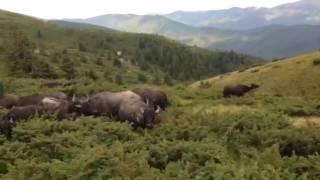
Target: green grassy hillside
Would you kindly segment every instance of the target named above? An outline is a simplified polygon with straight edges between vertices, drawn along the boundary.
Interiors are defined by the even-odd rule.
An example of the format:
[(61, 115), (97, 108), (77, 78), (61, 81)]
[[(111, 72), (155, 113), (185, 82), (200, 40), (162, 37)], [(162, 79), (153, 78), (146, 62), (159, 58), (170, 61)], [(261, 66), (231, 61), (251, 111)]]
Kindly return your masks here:
[[(264, 65), (238, 71), (222, 75), (217, 76), (202, 82), (207, 82), (212, 86), (208, 89), (214, 90), (221, 91), (225, 85), (232, 84), (245, 83), (255, 83), (261, 86), (256, 92), (258, 94), (267, 94), (285, 96), (320, 96), (320, 67), (317, 63), (320, 58), (320, 52), (316, 52), (314, 53), (308, 54), (290, 58), (271, 63)], [(201, 82), (198, 82), (192, 85), (195, 86), (199, 86)]]
[[(71, 28), (62, 28), (43, 21), (6, 12), (0, 12), (0, 78), (7, 92), (25, 95), (50, 91), (62, 90), (78, 94), (90, 94), (95, 92), (125, 90), (145, 84), (156, 84), (168, 95), (171, 105), (157, 117), (159, 123), (152, 129), (133, 129), (129, 124), (105, 117), (82, 117), (74, 121), (65, 120), (59, 121), (53, 118), (37, 117), (17, 124), (13, 129), (13, 138), (9, 141), (0, 133), (0, 179), (37, 180), (119, 179), (164, 180), (181, 179), (319, 179), (320, 130), (319, 132), (320, 97), (310, 97), (297, 91), (298, 97), (272, 96), (273, 88), (261, 88), (261, 92), (272, 95), (250, 94), (244, 97), (223, 99), (219, 91), (222, 82), (210, 88), (191, 88), (183, 83), (201, 77), (213, 75), (249, 65), (249, 57), (232, 53), (212, 52), (202, 49), (186, 47), (158, 36), (129, 34), (102, 29), (89, 29), (73, 24)], [(244, 83), (255, 80), (268, 82), (270, 87), (278, 77), (290, 79), (303, 77), (297, 83), (318, 85), (316, 76), (319, 60), (312, 60), (319, 57), (319, 53), (313, 54), (274, 63), (235, 73), (240, 76), (230, 75), (231, 79), (242, 78)], [(66, 85), (50, 88), (45, 85), (49, 82), (59, 82)], [(295, 82), (285, 84), (284, 92), (290, 92), (289, 87), (294, 89)], [(1, 108), (0, 121), (5, 112)], [(116, 51), (122, 51), (122, 56), (118, 56)], [(308, 88), (313, 95), (317, 92)], [(311, 77), (304, 77), (303, 72)], [(270, 78), (263, 74), (264, 70)]]
[[(48, 22), (4, 11), (0, 11), (0, 44), (1, 62), (16, 69), (4, 68), (11, 72), (7, 74), (19, 77), (49, 78), (53, 79), (66, 78), (84, 78), (89, 76), (94, 79), (127, 79), (128, 83), (138, 83), (139, 79), (145, 82), (149, 80), (162, 81), (178, 80), (183, 81), (193, 80), (233, 70), (240, 67), (245, 67), (261, 60), (253, 57), (227, 52), (209, 51), (204, 49), (189, 47), (164, 38), (160, 36), (141, 34), (133, 34), (118, 32), (113, 30), (97, 27), (88, 28), (91, 26), (82, 24), (55, 22)], [(66, 77), (66, 71), (70, 71), (67, 67), (74, 68), (73, 77)], [(120, 56), (116, 55), (118, 51), (122, 52)]]

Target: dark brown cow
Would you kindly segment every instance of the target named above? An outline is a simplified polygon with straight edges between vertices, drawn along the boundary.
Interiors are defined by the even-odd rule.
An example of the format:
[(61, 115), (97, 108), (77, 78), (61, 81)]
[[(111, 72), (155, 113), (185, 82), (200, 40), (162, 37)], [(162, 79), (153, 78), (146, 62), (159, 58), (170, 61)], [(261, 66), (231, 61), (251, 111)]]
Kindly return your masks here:
[(19, 97), (15, 95), (9, 94), (7, 94), (0, 97), (0, 108), (5, 108), (9, 109), (13, 107), (18, 105), (19, 101)]
[(154, 121), (154, 117), (155, 111), (152, 106), (148, 106), (142, 99), (139, 95), (131, 91), (124, 91), (122, 92), (113, 93), (109, 92), (104, 92), (96, 94), (90, 97), (85, 100), (87, 98), (82, 98), (82, 103), (80, 100), (76, 101), (73, 105), (73, 111), (76, 111), (79, 116), (79, 114), (86, 115), (101, 116), (105, 116), (113, 118), (113, 117), (119, 120), (124, 121), (128, 121), (133, 123), (136, 128), (137, 126), (144, 127), (150, 127), (152, 122)]
[(236, 96), (240, 97), (244, 95), (250, 91), (254, 89), (259, 88), (259, 85), (253, 84), (252, 84), (249, 86), (240, 84), (238, 85), (233, 85), (225, 86), (223, 92), (223, 96), (225, 97)]
[(166, 110), (165, 109), (169, 104), (168, 98), (166, 94), (162, 91), (156, 88), (153, 88), (148, 87), (144, 88), (138, 88), (131, 90), (140, 96), (147, 104), (149, 100), (150, 102), (150, 103), (154, 105), (155, 110), (157, 110), (159, 106), (162, 110)]
[(136, 99), (143, 100), (138, 95), (130, 91), (125, 91), (121, 92), (114, 93), (110, 92), (103, 92), (93, 95), (89, 97), (84, 97), (80, 98), (77, 100), (73, 101), (73, 111), (75, 111), (79, 114), (85, 115), (104, 116), (117, 116), (119, 108), (120, 105), (123, 100), (130, 99)]

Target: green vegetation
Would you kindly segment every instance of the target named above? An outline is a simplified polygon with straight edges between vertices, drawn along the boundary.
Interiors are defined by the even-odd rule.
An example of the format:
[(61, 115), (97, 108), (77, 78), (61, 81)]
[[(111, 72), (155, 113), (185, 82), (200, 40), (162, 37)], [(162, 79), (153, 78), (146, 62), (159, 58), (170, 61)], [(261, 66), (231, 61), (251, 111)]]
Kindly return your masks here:
[[(224, 99), (221, 94), (222, 83), (237, 82), (234, 73), (224, 75), (209, 81), (202, 81), (201, 88), (193, 88), (183, 85), (186, 80), (191, 80), (234, 69), (241, 64), (240, 68), (244, 69), (248, 66), (247, 56), (231, 53), (211, 52), (201, 49), (186, 47), (156, 36), (128, 34), (86, 27), (81, 30), (63, 28), (29, 18), (15, 15), (11, 13), (1, 12), (0, 25), (7, 24), (0, 29), (4, 38), (0, 40), (0, 73), (1, 81), (7, 93), (26, 95), (60, 90), (71, 94), (84, 95), (104, 91), (117, 91), (137, 87), (144, 83), (150, 83), (160, 86), (169, 96), (171, 106), (159, 115), (159, 122), (154, 129), (132, 129), (129, 124), (106, 118), (82, 117), (75, 121), (59, 121), (42, 117), (19, 123), (15, 126), (11, 142), (0, 134), (0, 179), (53, 179), (57, 180), (72, 179), (238, 179), (319, 179), (320, 132), (318, 128), (320, 117), (320, 91), (313, 90), (307, 85), (318, 78), (318, 66), (313, 65), (313, 60), (318, 57), (319, 53), (302, 56), (289, 61), (285, 60), (237, 73), (244, 82), (248, 82), (260, 77), (266, 85), (244, 97)], [(281, 86), (284, 92), (292, 92), (293, 97), (274, 91), (271, 82), (276, 76), (282, 79)], [(290, 76), (297, 79), (302, 73), (306, 73), (304, 81), (298, 79), (300, 84), (292, 84)], [(21, 29), (16, 36), (8, 35), (11, 28)], [(266, 70), (270, 76), (270, 81), (263, 74)], [(61, 84), (50, 88), (48, 83)], [(311, 97), (307, 96), (306, 90), (310, 91)], [(300, 74), (295, 77), (292, 71)], [(0, 117), (6, 113), (1, 110)], [(233, 76), (232, 81), (226, 81)], [(219, 78), (219, 83), (214, 80)]]
[(234, 70), (238, 67), (245, 67), (261, 61), (255, 58), (230, 52), (214, 52), (202, 49), (185, 46), (159, 36), (140, 34), (133, 34), (117, 32), (112, 30), (100, 28), (82, 28), (73, 24), (67, 27), (63, 27), (68, 23), (54, 25), (58, 22), (47, 22), (3, 11), (0, 11), (1, 39), (0, 44), (1, 56), (0, 63), (9, 68), (4, 73), (18, 77), (32, 78), (55, 79), (63, 78), (68, 79), (87, 78), (85, 71), (95, 70), (96, 79), (102, 78), (106, 68), (110, 71), (113, 77), (117, 74), (121, 74), (126, 77), (131, 77), (125, 81), (138, 83), (138, 79), (132, 80), (138, 73), (151, 76), (156, 72), (162, 80), (167, 75), (171, 77), (175, 80), (180, 80), (184, 81), (195, 80)]
[(297, 118), (289, 115), (300, 105), (312, 115), (319, 115), (320, 99), (271, 97), (256, 95), (239, 98), (222, 99), (219, 94), (207, 94), (192, 90), (183, 90), (179, 87), (167, 88), (163, 87), (169, 95), (173, 105), (160, 116), (161, 121), (153, 130), (133, 130), (128, 123), (115, 122), (107, 118), (82, 118), (76, 121), (66, 121), (58, 122), (52, 119), (35, 118), (31, 121), (20, 123), (14, 129), (13, 141), (6, 141), (4, 137), (0, 135), (0, 150), (1, 178), (6, 179), (136, 179), (279, 179), (318, 179), (319, 142), (320, 133), (316, 125), (305, 123), (305, 126), (294, 126)]

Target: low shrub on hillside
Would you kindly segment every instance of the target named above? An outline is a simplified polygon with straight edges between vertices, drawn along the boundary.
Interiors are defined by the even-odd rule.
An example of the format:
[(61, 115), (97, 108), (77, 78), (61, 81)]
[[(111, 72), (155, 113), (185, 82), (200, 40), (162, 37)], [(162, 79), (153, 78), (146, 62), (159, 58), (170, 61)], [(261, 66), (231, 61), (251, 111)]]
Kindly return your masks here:
[(210, 88), (211, 87), (211, 83), (207, 81), (200, 81), (200, 86), (198, 87), (203, 88)]
[(261, 71), (258, 69), (254, 69), (249, 72), (254, 73)]
[[(318, 179), (319, 159), (317, 153), (320, 153), (320, 131), (316, 128), (309, 127), (298, 129), (292, 127), (286, 114), (280, 109), (292, 107), (303, 102), (311, 104), (310, 107), (316, 107), (317, 100), (273, 98), (275, 97), (247, 97), (223, 99), (209, 99), (200, 93), (196, 93), (190, 90), (185, 90), (179, 87), (167, 90), (172, 103), (168, 109), (160, 114), (160, 123), (156, 124), (155, 129), (132, 129), (128, 123), (120, 122), (107, 118), (83, 117), (75, 121), (64, 121), (58, 122), (53, 119), (36, 118), (29, 121), (20, 123), (15, 127), (12, 141), (8, 141), (0, 134), (0, 178), (7, 179), (134, 179), (278, 179), (295, 179)], [(220, 112), (213, 109), (218, 105), (247, 105), (248, 109), (237, 111)], [(87, 87), (83, 85), (76, 85), (75, 91), (84, 92), (102, 88), (108, 89), (117, 88), (103, 83), (97, 83), (100, 85)], [(259, 108), (257, 107), (263, 105), (265, 111), (250, 111), (250, 107)]]

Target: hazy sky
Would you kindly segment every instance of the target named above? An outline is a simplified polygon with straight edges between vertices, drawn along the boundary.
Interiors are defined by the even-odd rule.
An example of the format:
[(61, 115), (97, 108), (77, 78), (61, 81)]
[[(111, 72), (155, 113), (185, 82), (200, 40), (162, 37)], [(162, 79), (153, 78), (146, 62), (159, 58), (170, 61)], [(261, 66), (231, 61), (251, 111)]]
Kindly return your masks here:
[(121, 13), (144, 14), (167, 13), (179, 10), (195, 11), (196, 10), (224, 9), (232, 7), (248, 7), (252, 6), (261, 7), (270, 7), (289, 2), (293, 2), (298, 0), (0, 0), (0, 9), (3, 9), (29, 15), (42, 18), (48, 19), (71, 18), (83, 18), (106, 14)]

